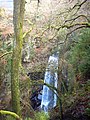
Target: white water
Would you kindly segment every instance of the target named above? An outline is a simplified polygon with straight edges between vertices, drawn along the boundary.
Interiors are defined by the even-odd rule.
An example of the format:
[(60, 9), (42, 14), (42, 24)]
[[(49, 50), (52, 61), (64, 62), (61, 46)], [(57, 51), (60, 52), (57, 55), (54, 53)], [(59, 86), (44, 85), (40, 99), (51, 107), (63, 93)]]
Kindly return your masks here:
[[(58, 67), (58, 56), (57, 55), (53, 55), (49, 57), (48, 66), (46, 70), (44, 81), (44, 83), (50, 84), (51, 85), (57, 88), (57, 83), (58, 77), (57, 73)], [(42, 110), (47, 113), (49, 110), (56, 106), (57, 98), (56, 94), (50, 89), (48, 89), (50, 88), (44, 85), (43, 88), (42, 97), (41, 106), (41, 110)]]

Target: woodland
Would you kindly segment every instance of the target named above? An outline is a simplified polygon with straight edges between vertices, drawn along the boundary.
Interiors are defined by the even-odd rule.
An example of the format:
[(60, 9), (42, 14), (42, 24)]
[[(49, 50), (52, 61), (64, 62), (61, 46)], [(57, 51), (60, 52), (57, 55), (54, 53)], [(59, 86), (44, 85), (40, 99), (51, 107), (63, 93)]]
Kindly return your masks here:
[[(13, 8), (12, 12), (7, 9), (0, 7), (0, 120), (90, 120), (90, 0), (12, 0)], [(49, 110), (47, 114), (40, 109), (41, 102), (34, 99), (38, 95), (42, 92), (42, 87), (45, 85), (54, 92), (57, 96), (57, 102), (56, 106)], [(58, 79), (57, 88), (50, 84), (45, 83), (44, 80), (46, 68), (48, 67), (48, 60), (51, 55), (57, 53), (58, 53), (58, 70), (57, 68)], [(54, 70), (51, 71), (55, 72)]]

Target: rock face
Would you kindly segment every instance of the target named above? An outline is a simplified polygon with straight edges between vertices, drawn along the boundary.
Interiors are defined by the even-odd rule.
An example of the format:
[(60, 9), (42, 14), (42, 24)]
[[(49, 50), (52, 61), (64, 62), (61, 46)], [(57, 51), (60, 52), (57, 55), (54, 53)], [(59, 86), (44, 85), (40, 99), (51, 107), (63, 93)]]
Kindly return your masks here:
[(30, 78), (32, 80), (37, 80), (44, 79), (44, 72), (39, 72), (35, 71), (37, 72), (31, 72), (27, 74)]
[[(37, 110), (38, 108), (41, 104), (42, 89), (43, 89), (43, 86), (42, 85), (39, 85), (39, 86), (33, 86), (33, 88), (32, 88), (32, 93), (30, 98), (31, 105), (34, 110)], [(43, 80), (44, 79), (44, 72), (31, 72), (31, 73), (28, 73), (28, 75), (30, 77), (31, 80), (37, 81), (42, 79)], [(35, 88), (33, 89), (33, 88)], [(34, 90), (35, 89), (35, 90)]]
[(41, 104), (41, 99), (38, 98), (40, 97), (38, 97), (40, 93), (42, 90), (42, 86), (40, 86), (38, 90), (37, 90), (33, 93), (32, 94), (30, 98), (32, 108), (35, 110), (39, 109), (38, 108)]

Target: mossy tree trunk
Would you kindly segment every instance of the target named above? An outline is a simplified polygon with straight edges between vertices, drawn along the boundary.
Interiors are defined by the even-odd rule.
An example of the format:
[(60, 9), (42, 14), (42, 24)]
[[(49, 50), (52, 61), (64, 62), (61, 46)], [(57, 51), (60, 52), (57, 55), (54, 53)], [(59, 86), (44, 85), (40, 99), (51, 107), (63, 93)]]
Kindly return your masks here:
[(23, 22), (24, 16), (25, 4), (25, 0), (14, 0), (14, 5), (13, 16), (14, 32), (15, 36), (14, 39), (14, 44), (15, 42), (13, 49), (12, 59), (11, 74), (11, 87), (12, 103), (12, 111), (13, 111), (19, 115), (21, 115), (20, 102), (20, 97), (19, 82), (19, 70), (21, 59), (21, 55), (23, 40)]

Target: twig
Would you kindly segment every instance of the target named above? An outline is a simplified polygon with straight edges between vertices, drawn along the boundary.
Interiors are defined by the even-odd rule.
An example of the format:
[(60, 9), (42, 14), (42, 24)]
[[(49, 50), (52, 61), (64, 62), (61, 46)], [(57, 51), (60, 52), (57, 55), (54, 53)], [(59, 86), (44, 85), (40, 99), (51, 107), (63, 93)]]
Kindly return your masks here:
[(12, 51), (8, 52), (7, 52), (0, 56), (0, 59), (5, 56), (12, 53)]

